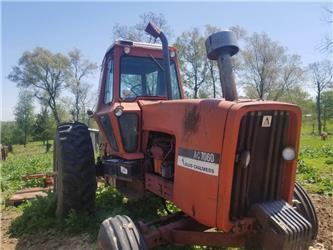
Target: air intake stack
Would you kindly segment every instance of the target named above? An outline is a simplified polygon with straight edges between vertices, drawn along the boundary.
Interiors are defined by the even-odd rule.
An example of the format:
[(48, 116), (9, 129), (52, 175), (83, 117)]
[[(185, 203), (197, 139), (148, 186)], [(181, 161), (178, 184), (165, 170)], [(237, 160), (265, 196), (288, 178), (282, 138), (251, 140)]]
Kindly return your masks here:
[(160, 39), (162, 43), (163, 54), (164, 66), (164, 75), (166, 87), (166, 90), (168, 99), (172, 99), (171, 81), (170, 64), (170, 59), (168, 42), (166, 37), (162, 30), (159, 29), (155, 23), (149, 22), (145, 30), (145, 31), (156, 39), (156, 38), (160, 38)]
[(219, 69), (221, 85), (224, 99), (228, 101), (233, 101), (238, 99), (237, 91), (236, 86), (233, 70), (231, 58), (234, 55), (239, 51), (236, 38), (232, 31), (222, 31), (213, 34), (208, 37), (205, 43), (206, 46), (207, 56), (210, 60), (217, 60)]

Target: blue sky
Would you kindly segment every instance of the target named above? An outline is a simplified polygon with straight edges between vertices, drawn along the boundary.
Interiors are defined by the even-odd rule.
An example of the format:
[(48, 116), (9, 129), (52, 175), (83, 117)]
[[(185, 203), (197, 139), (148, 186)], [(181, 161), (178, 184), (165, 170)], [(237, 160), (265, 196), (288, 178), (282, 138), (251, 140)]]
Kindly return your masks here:
[[(193, 27), (202, 27), (207, 24), (218, 26), (225, 28), (236, 25), (240, 25), (250, 32), (266, 32), (271, 38), (287, 48), (290, 53), (300, 54), (305, 65), (312, 62), (324, 59), (329, 55), (322, 53), (316, 49), (320, 44), (325, 35), (332, 34), (332, 28), (323, 21), (323, 3), (295, 2), (264, 3), (260, 2), (185, 2), (181, 3), (173, 2), (100, 2), (96, 3), (82, 2), (1, 2), (1, 9), (2, 89), (2, 120), (14, 120), (13, 110), (17, 102), (18, 90), (15, 84), (5, 79), (24, 51), (31, 50), (38, 46), (44, 47), (52, 51), (65, 53), (74, 48), (80, 49), (87, 58), (94, 62), (100, 64), (106, 50), (112, 42), (112, 26), (116, 23), (132, 25), (138, 22), (140, 14), (149, 11), (164, 14), (175, 36)], [(99, 72), (91, 80), (91, 84), (97, 89)]]

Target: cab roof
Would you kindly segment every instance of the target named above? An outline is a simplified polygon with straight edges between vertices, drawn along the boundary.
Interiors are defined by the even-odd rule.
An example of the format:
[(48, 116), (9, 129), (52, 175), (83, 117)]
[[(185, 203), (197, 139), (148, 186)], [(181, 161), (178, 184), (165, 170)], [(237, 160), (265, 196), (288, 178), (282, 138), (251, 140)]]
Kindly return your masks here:
[[(157, 44), (141, 42), (136, 42), (128, 40), (123, 40), (119, 39), (121, 40), (117, 40), (107, 49), (106, 54), (114, 47), (116, 46), (120, 46), (124, 47), (127, 46), (134, 47), (138, 47), (142, 48), (151, 49), (162, 50), (162, 46), (161, 44)], [(174, 48), (176, 47), (171, 46), (169, 46), (169, 49), (173, 51), (177, 50)]]

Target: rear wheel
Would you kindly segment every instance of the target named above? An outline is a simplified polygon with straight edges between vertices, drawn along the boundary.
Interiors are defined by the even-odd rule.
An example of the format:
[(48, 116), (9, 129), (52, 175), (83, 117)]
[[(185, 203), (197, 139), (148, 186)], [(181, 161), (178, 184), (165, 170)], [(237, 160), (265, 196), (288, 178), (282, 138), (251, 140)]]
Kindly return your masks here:
[(303, 188), (299, 183), (295, 183), (294, 196), (294, 207), (296, 207), (297, 212), (298, 212), (306, 219), (311, 223), (312, 227), (312, 235), (311, 239), (314, 240), (316, 239), (318, 232), (318, 220), (317, 218), (315, 209), (313, 204), (310, 198), (306, 192)]
[(98, 235), (97, 242), (97, 249), (102, 250), (125, 250), (129, 249), (134, 250), (146, 250), (147, 248), (145, 244), (142, 236), (136, 226), (131, 219), (127, 216), (121, 215), (117, 215), (117, 216), (106, 219), (101, 225)]
[(72, 209), (82, 211), (93, 212), (95, 203), (96, 179), (94, 156), (90, 134), (86, 125), (78, 122), (73, 123), (66, 123), (58, 126), (56, 136), (54, 148), (54, 168), (57, 172), (57, 176), (55, 180), (55, 191), (57, 200), (56, 217), (63, 217)]

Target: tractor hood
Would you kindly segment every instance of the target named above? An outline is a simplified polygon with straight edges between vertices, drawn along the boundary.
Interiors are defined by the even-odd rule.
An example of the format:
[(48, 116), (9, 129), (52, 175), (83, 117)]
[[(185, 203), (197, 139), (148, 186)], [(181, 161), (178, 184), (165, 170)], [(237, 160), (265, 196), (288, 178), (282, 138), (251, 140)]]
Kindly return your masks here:
[[(138, 101), (142, 111), (142, 125), (143, 131), (154, 131), (163, 132), (172, 135), (176, 138), (175, 152), (176, 156), (176, 161), (174, 187), (173, 200), (184, 211), (200, 222), (206, 225), (216, 225), (216, 214), (207, 214), (207, 211), (216, 211), (217, 205), (218, 180), (225, 123), (228, 111), (234, 103), (225, 101), (208, 99), (202, 100), (198, 99), (190, 100), (184, 100), (162, 101), (155, 102), (145, 101)], [(197, 159), (193, 159), (193, 155), (197, 155)]]
[[(173, 135), (177, 138), (178, 142), (198, 149), (203, 148), (206, 150), (217, 151), (221, 150), (222, 136), (227, 113), (230, 107), (236, 103), (212, 99), (183, 99), (185, 100), (161, 101), (148, 101), (140, 100), (139, 102), (142, 112), (142, 129), (145, 131), (157, 131), (167, 133)], [(204, 141), (209, 141), (209, 146), (203, 144)]]

